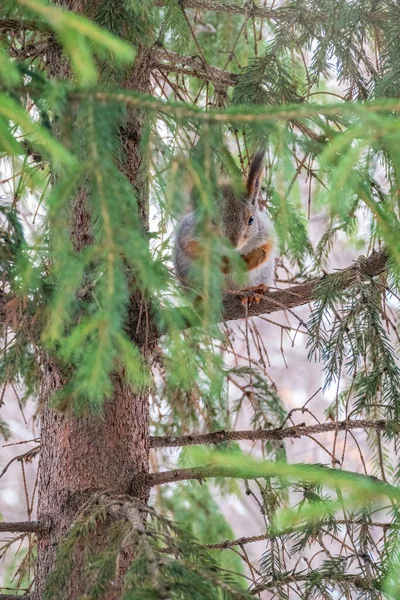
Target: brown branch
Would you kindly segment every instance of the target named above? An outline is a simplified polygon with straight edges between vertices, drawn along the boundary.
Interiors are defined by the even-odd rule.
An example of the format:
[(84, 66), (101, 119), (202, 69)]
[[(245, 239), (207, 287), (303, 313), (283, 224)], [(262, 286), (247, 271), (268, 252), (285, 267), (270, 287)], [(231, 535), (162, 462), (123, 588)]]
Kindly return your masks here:
[[(244, 3), (228, 2), (220, 2), (216, 0), (181, 0), (181, 6), (186, 9), (193, 9), (203, 11), (211, 11), (229, 14), (236, 14), (243, 15), (247, 14), (249, 18), (256, 17), (273, 20), (282, 21), (291, 21), (299, 18), (299, 11), (285, 7), (274, 9), (259, 6), (249, 6)], [(155, 0), (156, 6), (165, 6), (165, 0)], [(320, 19), (326, 20), (326, 16), (319, 15)], [(314, 19), (317, 17), (309, 14), (310, 18)]]
[[(259, 304), (253, 304), (248, 307), (248, 316), (256, 316), (262, 314), (267, 314), (285, 309), (297, 307), (311, 302), (316, 299), (316, 289), (321, 282), (326, 281), (327, 277), (333, 278), (337, 279), (337, 290), (342, 290), (350, 286), (356, 281), (358, 277), (370, 277), (375, 276), (383, 272), (386, 268), (387, 256), (385, 252), (374, 252), (367, 259), (363, 258), (358, 260), (355, 264), (348, 268), (310, 282), (296, 285), (286, 289), (274, 290), (260, 295), (261, 299)], [(242, 303), (243, 294), (231, 294), (224, 302), (224, 320), (227, 321), (246, 317), (246, 308)]]
[(196, 77), (205, 80), (210, 81), (216, 86), (232, 86), (236, 85), (239, 75), (230, 72), (214, 66), (209, 65), (205, 66), (204, 61), (198, 56), (186, 56), (161, 48), (157, 48), (153, 50), (152, 57), (154, 64), (154, 69), (162, 73), (175, 72)]
[[(337, 291), (351, 286), (360, 277), (373, 277), (385, 271), (387, 260), (387, 255), (385, 251), (372, 253), (368, 258), (361, 257), (354, 265), (342, 270), (309, 282), (295, 285), (285, 289), (276, 289), (259, 295), (261, 299), (258, 304), (252, 304), (247, 308), (242, 303), (243, 297), (246, 296), (246, 292), (231, 293), (223, 302), (223, 321), (234, 320), (287, 310), (313, 302), (317, 297), (317, 288), (320, 283), (334, 277)], [(180, 321), (182, 330), (197, 324), (202, 325), (198, 315), (192, 307), (188, 307), (168, 309), (164, 323)], [(12, 325), (12, 321), (8, 314), (7, 307), (12, 298), (0, 290), (0, 322)], [(156, 342), (162, 334), (167, 332), (163, 330), (159, 331), (155, 327), (146, 332), (146, 338), (149, 345)], [(127, 331), (131, 333), (131, 337), (134, 341), (137, 335), (136, 326), (131, 325), (131, 320), (128, 315)], [(38, 449), (34, 448), (25, 454), (34, 453)], [(9, 463), (0, 475), (0, 478), (8, 468)]]
[[(248, 470), (246, 470), (246, 475), (244, 476), (241, 469), (236, 470), (234, 467), (227, 467), (224, 465), (206, 465), (208, 466), (177, 469), (167, 471), (151, 473), (144, 476), (149, 487), (190, 480), (195, 480), (202, 481), (208, 478), (220, 477), (237, 478), (252, 478), (249, 474)], [(257, 475), (253, 475), (254, 479)]]
[[(183, 9), (194, 9), (200, 11), (208, 11), (229, 14), (234, 14), (246, 16), (250, 19), (257, 18), (296, 24), (301, 24), (304, 16), (304, 22), (323, 23), (327, 23), (327, 15), (321, 11), (312, 13), (309, 12), (305, 15), (295, 8), (287, 6), (283, 6), (273, 9), (262, 6), (250, 5), (245, 3), (231, 2), (220, 2), (216, 0), (181, 0), (180, 3)], [(0, 30), (28, 30), (46, 32), (52, 32), (51, 27), (47, 23), (17, 19), (0, 19)], [(383, 11), (369, 11), (369, 19), (377, 24), (386, 19), (386, 13)], [(155, 5), (159, 7), (165, 6), (165, 0), (155, 0)]]
[[(237, 546), (242, 546), (248, 544), (266, 540), (276, 536), (276, 534), (265, 534), (260, 534), (262, 535), (243, 537), (233, 540), (226, 540), (222, 542), (211, 544), (205, 544), (201, 545), (202, 548), (210, 550), (222, 549), (228, 549)], [(363, 526), (381, 528), (385, 530), (390, 529), (393, 525), (387, 522), (370, 522), (363, 520), (338, 519), (334, 521), (334, 525), (348, 525)], [(300, 527), (294, 529), (292, 527), (286, 531), (289, 534), (293, 534), (294, 531), (301, 531)], [(277, 536), (285, 535), (286, 532), (280, 532)], [(326, 535), (330, 535), (328, 531)]]
[(19, 522), (0, 522), (0, 532), (17, 533), (42, 533), (47, 527), (42, 523), (38, 521), (23, 521)]
[(217, 444), (232, 440), (238, 441), (241, 440), (281, 440), (287, 438), (299, 438), (308, 435), (333, 431), (340, 431), (354, 429), (369, 429), (384, 430), (386, 426), (387, 422), (383, 420), (354, 420), (348, 421), (332, 422), (307, 426), (303, 423), (292, 427), (271, 429), (270, 430), (264, 429), (233, 431), (220, 430), (211, 433), (179, 436), (154, 436), (150, 438), (150, 444), (152, 448), (171, 447), (176, 447), (205, 444)]
[[(13, 462), (18, 461), (20, 462), (24, 460), (30, 460), (34, 458), (39, 452), (41, 446), (37, 446), (20, 455), (13, 457), (5, 466), (0, 474), (0, 479), (4, 475)], [(1, 311), (0, 309), (0, 313), (1, 315)]]
[[(183, 9), (194, 9), (198, 11), (207, 11), (220, 13), (241, 15), (250, 18), (258, 18), (290, 24), (297, 25), (303, 24), (309, 28), (310, 23), (316, 24), (319, 23), (323, 24), (328, 22), (328, 17), (326, 12), (320, 11), (306, 12), (299, 10), (295, 7), (285, 6), (281, 6), (277, 8), (270, 8), (245, 2), (229, 2), (214, 0), (179, 0)], [(387, 17), (386, 12), (382, 10), (371, 10), (368, 14), (368, 18), (377, 25), (386, 21)], [(155, 5), (161, 7), (165, 5), (165, 0), (155, 0)]]
[(264, 584), (259, 585), (250, 590), (252, 594), (256, 595), (263, 591), (269, 590), (278, 587), (280, 588), (290, 583), (299, 582), (305, 582), (310, 581), (317, 576), (319, 579), (328, 580), (330, 584), (336, 583), (342, 587), (347, 583), (365, 590), (376, 590), (372, 581), (368, 581), (360, 576), (346, 573), (340, 573), (336, 574), (330, 573), (325, 574), (318, 571), (311, 571), (307, 573), (290, 574), (283, 577)]
[[(244, 4), (229, 2), (220, 2), (213, 0), (182, 0), (181, 4), (183, 8), (188, 8), (205, 11), (211, 11), (229, 14), (236, 14), (243, 15), (247, 14), (249, 18), (256, 17), (277, 21), (294, 22), (299, 21), (299, 11), (288, 7), (281, 7), (276, 9), (272, 9), (260, 6), (247, 6)], [(0, 30), (26, 30), (46, 32), (52, 32), (51, 28), (47, 23), (27, 20), (7, 18), (0, 20)], [(326, 22), (326, 15), (317, 12), (313, 15), (309, 14), (307, 16), (308, 20), (319, 21)], [(156, 6), (163, 7), (165, 4), (165, 0), (155, 0)], [(380, 12), (373, 13), (371, 12), (369, 17), (379, 19)]]
[[(246, 307), (242, 302), (243, 298), (251, 294), (245, 291), (229, 293), (223, 303), (223, 320), (227, 321), (262, 315), (285, 310), (290, 310), (299, 306), (315, 301), (318, 295), (317, 291), (318, 285), (330, 278), (335, 279), (336, 291), (348, 288), (360, 277), (373, 277), (385, 271), (387, 260), (387, 255), (385, 251), (372, 253), (368, 258), (360, 257), (355, 264), (347, 268), (312, 281), (295, 285), (285, 289), (276, 289), (256, 295), (260, 296), (260, 302)], [(180, 322), (182, 329), (189, 328), (195, 324), (202, 325), (198, 314), (191, 306), (180, 308), (174, 308), (167, 311), (169, 315), (164, 322)], [(155, 342), (164, 331), (155, 330), (148, 332), (148, 338), (149, 343)], [(253, 291), (251, 295), (255, 295)]]
[[(242, 479), (255, 479), (279, 475), (281, 469), (280, 464), (266, 461), (247, 466), (238, 465), (234, 463), (230, 465), (220, 464), (211, 464), (206, 466), (186, 468), (140, 475), (145, 481), (148, 487), (190, 480), (202, 481), (209, 478), (216, 478), (220, 477)], [(358, 484), (363, 491), (365, 485), (375, 484), (377, 493), (382, 494), (390, 498), (400, 499), (400, 491), (396, 487), (373, 476), (365, 475), (342, 469), (340, 471), (319, 465), (307, 465), (301, 464), (284, 464), (284, 476), (289, 477), (289, 471), (294, 477), (302, 476), (297, 471), (305, 467), (305, 478), (322, 480), (324, 472), (327, 476), (326, 485), (338, 485), (341, 479), (345, 484), (349, 483), (351, 478), (353, 486)], [(313, 469), (317, 470), (311, 476)]]
[(0, 594), (0, 600), (30, 600), (31, 596), (26, 594), (20, 595), (16, 595)]
[(44, 33), (52, 33), (52, 30), (50, 26), (43, 22), (23, 20), (19, 19), (10, 19), (0, 19), (0, 31), (25, 31), (29, 30), (32, 31), (36, 31)]

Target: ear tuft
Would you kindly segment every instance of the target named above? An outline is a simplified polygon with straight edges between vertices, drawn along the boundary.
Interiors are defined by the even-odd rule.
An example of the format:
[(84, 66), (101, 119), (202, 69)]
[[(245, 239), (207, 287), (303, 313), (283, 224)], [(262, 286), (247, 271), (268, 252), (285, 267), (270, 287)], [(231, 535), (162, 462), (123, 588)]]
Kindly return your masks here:
[(251, 162), (247, 179), (246, 185), (248, 198), (250, 199), (254, 205), (258, 197), (261, 189), (261, 185), (264, 174), (265, 166), (264, 168), (265, 152), (267, 151), (263, 148), (257, 151), (254, 156)]

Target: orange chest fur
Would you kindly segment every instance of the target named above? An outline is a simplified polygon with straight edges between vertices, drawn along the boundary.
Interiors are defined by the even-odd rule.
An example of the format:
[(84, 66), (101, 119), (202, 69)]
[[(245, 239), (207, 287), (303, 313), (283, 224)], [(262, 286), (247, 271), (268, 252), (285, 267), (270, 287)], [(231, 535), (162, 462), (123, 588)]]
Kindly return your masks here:
[(272, 240), (268, 240), (266, 243), (254, 249), (250, 252), (242, 257), (245, 262), (247, 266), (247, 270), (253, 270), (261, 265), (267, 261), (271, 254), (273, 244)]
[[(255, 269), (267, 261), (270, 256), (272, 250), (273, 244), (272, 240), (268, 240), (266, 243), (254, 249), (247, 254), (242, 256), (248, 271)], [(189, 258), (196, 259), (202, 255), (202, 248), (200, 243), (195, 240), (191, 240), (186, 243), (185, 250)], [(229, 270), (226, 259), (224, 262), (223, 272), (228, 274)]]

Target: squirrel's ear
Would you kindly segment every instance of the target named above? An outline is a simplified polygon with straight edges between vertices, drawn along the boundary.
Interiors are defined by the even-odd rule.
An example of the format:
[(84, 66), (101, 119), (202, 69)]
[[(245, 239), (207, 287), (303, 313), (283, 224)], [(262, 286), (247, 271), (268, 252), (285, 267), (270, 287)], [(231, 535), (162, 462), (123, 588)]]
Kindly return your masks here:
[(264, 161), (265, 157), (265, 149), (259, 149), (255, 154), (251, 162), (247, 179), (246, 185), (248, 197), (254, 205), (259, 196), (261, 188), (261, 184), (264, 176), (265, 169), (265, 165)]

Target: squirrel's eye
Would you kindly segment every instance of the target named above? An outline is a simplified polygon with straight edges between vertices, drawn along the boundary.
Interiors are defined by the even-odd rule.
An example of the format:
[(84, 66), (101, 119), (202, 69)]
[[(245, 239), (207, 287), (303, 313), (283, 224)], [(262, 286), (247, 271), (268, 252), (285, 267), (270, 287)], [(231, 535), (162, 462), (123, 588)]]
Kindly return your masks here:
[(213, 219), (212, 218), (211, 222), (214, 227), (218, 226), (217, 225), (215, 220)]
[(254, 220), (252, 216), (250, 216), (248, 223), (249, 226), (252, 225), (253, 221)]

